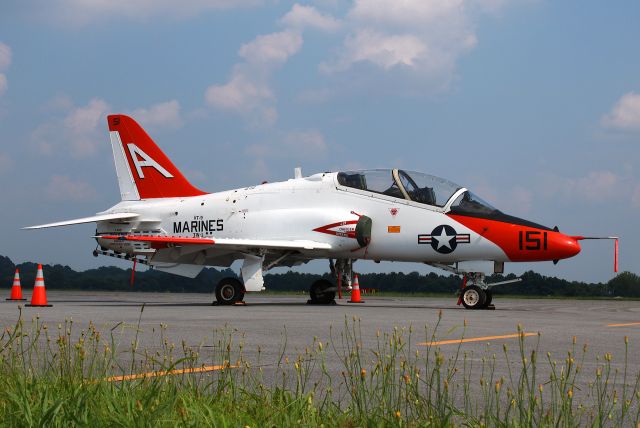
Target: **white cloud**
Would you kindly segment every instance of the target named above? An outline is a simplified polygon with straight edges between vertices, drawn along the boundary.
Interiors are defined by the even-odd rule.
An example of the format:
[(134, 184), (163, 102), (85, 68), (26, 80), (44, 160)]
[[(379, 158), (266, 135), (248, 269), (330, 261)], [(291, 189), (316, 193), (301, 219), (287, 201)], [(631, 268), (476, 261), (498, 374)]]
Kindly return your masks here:
[(344, 43), (344, 51), (341, 59), (334, 65), (325, 65), (322, 70), (329, 71), (343, 71), (349, 68), (353, 63), (367, 61), (386, 69), (399, 65), (414, 66), (417, 59), (428, 49), (417, 36), (409, 35), (387, 35), (367, 29), (357, 31), (354, 35), (348, 36)]
[(369, 23), (379, 23), (396, 25), (402, 28), (406, 28), (406, 26), (421, 27), (437, 21), (454, 17), (458, 18), (465, 5), (463, 0), (398, 0), (394, 1), (382, 0), (356, 0), (352, 9), (349, 15), (355, 19)]
[(155, 104), (147, 108), (141, 108), (134, 110), (131, 114), (133, 118), (141, 124), (145, 128), (156, 128), (160, 127), (171, 128), (179, 128), (183, 126), (183, 121), (181, 115), (181, 108), (179, 103), (176, 99), (171, 101), (163, 102)]
[(45, 194), (48, 199), (59, 201), (74, 201), (78, 202), (92, 200), (96, 198), (97, 192), (90, 184), (83, 181), (76, 181), (65, 175), (53, 175), (45, 188)]
[(398, 67), (414, 72), (417, 78), (445, 85), (453, 76), (458, 58), (477, 44), (477, 40), (469, 6), (472, 0), (356, 0), (347, 17), (347, 25), (349, 31), (335, 58), (321, 65), (321, 70), (328, 72), (345, 72), (357, 63), (370, 63), (388, 72)]
[(260, 124), (273, 125), (277, 118), (277, 112), (272, 104), (276, 99), (264, 77), (256, 76), (253, 75), (242, 67), (236, 67), (229, 82), (223, 85), (213, 85), (206, 89), (205, 98), (208, 105), (218, 109), (230, 111), (243, 114), (256, 120)]
[(0, 71), (5, 71), (10, 65), (12, 61), (12, 52), (11, 48), (7, 45), (1, 42), (0, 43)]
[[(68, 152), (70, 156), (78, 159), (88, 157), (95, 154), (100, 148), (109, 148), (109, 142), (106, 118), (113, 108), (104, 100), (99, 98), (93, 98), (85, 106), (76, 106), (71, 99), (64, 95), (59, 95), (45, 104), (44, 110), (52, 112), (55, 117), (36, 127), (31, 134), (31, 146), (39, 155), (51, 155), (60, 151)], [(171, 100), (131, 111), (131, 115), (145, 128), (180, 128), (183, 124), (180, 105), (177, 100)]]
[[(4, 43), (0, 42), (0, 72), (4, 71), (8, 69), (12, 61), (12, 51), (10, 47)], [(8, 87), (8, 81), (6, 76), (4, 73), (0, 73), (0, 92), (0, 96), (4, 94)]]
[(94, 98), (85, 106), (73, 109), (66, 117), (63, 122), (66, 134), (71, 144), (72, 156), (78, 158), (86, 157), (95, 153), (99, 144), (104, 143), (104, 134), (98, 135), (98, 126), (106, 124), (106, 117), (110, 108), (108, 104), (103, 100), (98, 98)]
[(311, 6), (302, 6), (295, 3), (291, 10), (286, 15), (281, 18), (280, 22), (290, 28), (301, 30), (308, 28), (315, 29), (326, 32), (335, 32), (341, 28), (341, 22), (332, 16), (320, 13), (317, 9)]
[(252, 41), (241, 46), (238, 54), (246, 61), (235, 66), (230, 78), (226, 84), (209, 86), (205, 93), (205, 99), (208, 105), (216, 108), (246, 115), (258, 125), (273, 125), (277, 119), (277, 111), (274, 105), (276, 98), (269, 85), (269, 80), (274, 69), (283, 64), (293, 55), (299, 51), (303, 42), (301, 35), (293, 30), (288, 30), (280, 32), (258, 36)]
[(302, 45), (303, 41), (301, 35), (297, 32), (289, 30), (270, 34), (257, 36), (254, 40), (249, 43), (242, 45), (238, 54), (248, 62), (253, 64), (270, 66), (285, 63), (289, 57), (298, 52)]
[(253, 6), (261, 4), (263, 0), (183, 0), (178, 2), (170, 0), (54, 0), (45, 5), (42, 12), (46, 19), (52, 19), (77, 26), (86, 25), (93, 22), (122, 17), (138, 21), (143, 21), (153, 17), (176, 19), (181, 19), (199, 15), (206, 12), (232, 8)]
[(640, 95), (633, 92), (629, 92), (620, 98), (609, 113), (603, 117), (602, 122), (604, 126), (614, 129), (626, 131), (640, 130)]

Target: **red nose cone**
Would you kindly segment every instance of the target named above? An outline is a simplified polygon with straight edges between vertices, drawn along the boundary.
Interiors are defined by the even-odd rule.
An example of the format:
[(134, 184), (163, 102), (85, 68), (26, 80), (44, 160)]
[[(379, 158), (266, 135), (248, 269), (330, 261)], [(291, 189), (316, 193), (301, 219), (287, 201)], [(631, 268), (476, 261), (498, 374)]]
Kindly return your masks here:
[(570, 236), (565, 235), (560, 233), (556, 233), (550, 236), (550, 241), (549, 246), (552, 253), (553, 253), (554, 259), (563, 259), (572, 257), (578, 254), (582, 250), (577, 240)]

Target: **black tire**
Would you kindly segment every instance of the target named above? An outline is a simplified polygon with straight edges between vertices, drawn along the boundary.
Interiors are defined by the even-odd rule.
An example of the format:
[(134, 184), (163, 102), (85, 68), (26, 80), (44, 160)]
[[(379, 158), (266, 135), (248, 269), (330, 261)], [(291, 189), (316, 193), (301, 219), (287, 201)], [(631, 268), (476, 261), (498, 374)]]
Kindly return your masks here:
[[(329, 304), (333, 302), (335, 298), (335, 294), (334, 285), (330, 281), (321, 279), (314, 282), (310, 289), (310, 295), (311, 303), (316, 304)], [(327, 290), (332, 289), (331, 292)]]
[(216, 300), (220, 305), (232, 305), (243, 300), (244, 294), (244, 288), (242, 284), (238, 279), (229, 277), (223, 279), (217, 284), (215, 292)]
[(462, 303), (466, 309), (478, 309), (482, 308), (485, 302), (487, 296), (484, 290), (477, 286), (473, 285), (464, 288), (462, 293)]
[(489, 306), (492, 302), (492, 291), (489, 289), (485, 290), (484, 291), (486, 296), (485, 301), (483, 305), (483, 308), (485, 308)]

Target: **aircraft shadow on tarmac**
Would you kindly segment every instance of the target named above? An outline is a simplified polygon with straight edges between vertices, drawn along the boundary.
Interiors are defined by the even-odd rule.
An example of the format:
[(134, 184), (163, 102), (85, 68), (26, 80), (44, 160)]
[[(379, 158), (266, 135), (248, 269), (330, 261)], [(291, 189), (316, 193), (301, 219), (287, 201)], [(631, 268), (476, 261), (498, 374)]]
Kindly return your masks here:
[(262, 302), (248, 303), (245, 305), (235, 305), (231, 306), (219, 305), (213, 305), (210, 303), (198, 302), (194, 303), (190, 302), (179, 303), (171, 302), (155, 302), (149, 303), (145, 302), (117, 301), (74, 300), (72, 301), (58, 301), (52, 303), (90, 303), (92, 304), (82, 306), (95, 307), (113, 306), (124, 307), (140, 307), (143, 305), (146, 307), (213, 307), (222, 309), (243, 307), (248, 309), (254, 307), (304, 307), (321, 309), (336, 308), (347, 308), (362, 311), (374, 308), (379, 309), (416, 309), (439, 310), (452, 310), (465, 309), (461, 306), (423, 305), (397, 305), (391, 304), (351, 305), (344, 303), (333, 305), (309, 305), (305, 302)]

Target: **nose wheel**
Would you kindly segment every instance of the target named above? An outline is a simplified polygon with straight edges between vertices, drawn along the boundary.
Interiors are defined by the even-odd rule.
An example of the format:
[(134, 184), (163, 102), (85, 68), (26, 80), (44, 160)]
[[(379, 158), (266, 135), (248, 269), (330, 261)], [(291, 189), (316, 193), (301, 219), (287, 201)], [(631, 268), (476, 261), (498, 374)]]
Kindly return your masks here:
[(487, 299), (486, 291), (475, 285), (471, 285), (464, 288), (462, 292), (462, 302), (463, 306), (467, 309), (479, 309), (485, 307)]
[[(484, 283), (484, 274), (480, 273), (464, 274), (462, 286), (459, 296), (458, 305), (461, 304), (467, 309), (496, 309), (492, 304), (492, 293), (490, 288)], [(471, 284), (467, 285), (467, 281), (471, 281)], [(512, 282), (510, 281), (503, 281), (503, 283), (508, 282)]]

